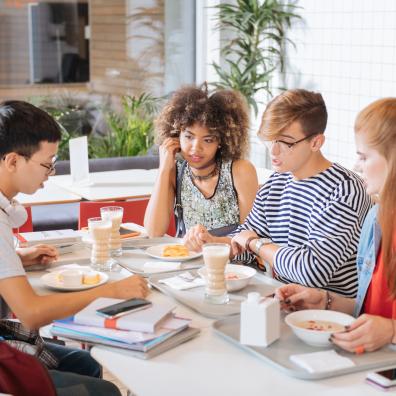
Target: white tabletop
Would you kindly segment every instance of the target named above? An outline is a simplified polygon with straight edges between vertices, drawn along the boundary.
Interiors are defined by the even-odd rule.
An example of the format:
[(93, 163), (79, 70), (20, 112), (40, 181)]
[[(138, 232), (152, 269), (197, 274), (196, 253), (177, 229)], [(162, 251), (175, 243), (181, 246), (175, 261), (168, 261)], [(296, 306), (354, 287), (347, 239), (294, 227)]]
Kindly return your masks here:
[(116, 200), (121, 200), (131, 198), (136, 198), (150, 196), (154, 186), (158, 171), (158, 169), (145, 170), (143, 169), (133, 169), (129, 170), (122, 170), (90, 173), (90, 183), (73, 184), (71, 175), (62, 175), (50, 177), (49, 181), (54, 184), (71, 192), (87, 200), (93, 201)]
[[(358, 373), (324, 380), (310, 381), (296, 379), (288, 376), (227, 341), (212, 331), (211, 326), (212, 320), (205, 318), (185, 307), (179, 305), (176, 312), (187, 317), (193, 318), (193, 326), (201, 328), (201, 333), (196, 338), (158, 356), (147, 361), (132, 357), (128, 351), (104, 346), (96, 346), (92, 348), (91, 353), (94, 358), (104, 366), (128, 388), (138, 396), (187, 395), (191, 396), (214, 395), (241, 396), (239, 395), (260, 396), (267, 394), (273, 396), (307, 395), (334, 396), (335, 392), (339, 395), (358, 396), (379, 395), (378, 391), (364, 383), (365, 373)], [(159, 302), (170, 298), (154, 291), (149, 299)]]
[(25, 194), (21, 193), (17, 194), (16, 198), (19, 202), (25, 206), (29, 206), (51, 204), (56, 204), (76, 202), (80, 201), (81, 197), (49, 181), (45, 181), (43, 189), (42, 187), (33, 194)]
[[(240, 396), (244, 394), (251, 396), (267, 394), (274, 396), (307, 395), (334, 396), (335, 392), (339, 395), (358, 396), (379, 395), (378, 391), (364, 383), (365, 373), (364, 372), (322, 380), (310, 381), (291, 378), (214, 333), (211, 327), (213, 320), (204, 317), (175, 301), (177, 315), (192, 318), (192, 326), (201, 328), (201, 334), (194, 339), (147, 361), (132, 357), (129, 351), (105, 346), (92, 347), (91, 354), (129, 389), (140, 396), (187, 395), (191, 396), (214, 395)], [(28, 279), (39, 295), (53, 293), (41, 283), (40, 278), (45, 272), (29, 272)], [(84, 260), (87, 251), (66, 255), (62, 259), (63, 263)], [(150, 300), (157, 303), (171, 299), (155, 290), (149, 296)], [(124, 270), (118, 273), (110, 273), (110, 280), (116, 280), (131, 274)]]

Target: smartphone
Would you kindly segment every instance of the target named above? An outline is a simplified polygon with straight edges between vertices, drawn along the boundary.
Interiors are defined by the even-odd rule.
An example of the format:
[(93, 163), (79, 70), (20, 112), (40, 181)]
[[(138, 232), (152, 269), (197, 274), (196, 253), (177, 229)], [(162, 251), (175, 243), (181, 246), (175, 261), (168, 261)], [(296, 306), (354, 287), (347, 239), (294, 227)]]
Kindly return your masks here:
[(392, 369), (388, 369), (374, 372), (369, 372), (366, 377), (367, 381), (373, 382), (381, 386), (382, 387), (386, 387), (386, 388), (394, 386), (396, 386), (396, 368), (390, 368)]
[(139, 236), (141, 233), (142, 232), (132, 230), (121, 226), (119, 230), (120, 234), (122, 239), (127, 238)]
[(116, 318), (126, 314), (147, 308), (152, 305), (151, 301), (145, 299), (133, 298), (128, 300), (108, 306), (97, 310), (96, 313), (101, 316), (110, 319)]

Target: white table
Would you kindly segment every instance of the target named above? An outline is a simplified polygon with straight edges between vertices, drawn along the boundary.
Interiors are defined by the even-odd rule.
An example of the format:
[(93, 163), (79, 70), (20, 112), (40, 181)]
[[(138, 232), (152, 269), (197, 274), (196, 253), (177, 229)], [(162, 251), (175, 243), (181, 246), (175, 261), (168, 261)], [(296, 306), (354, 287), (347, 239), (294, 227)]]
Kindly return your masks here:
[[(179, 306), (176, 312), (180, 314), (193, 318), (193, 326), (201, 328), (201, 334), (194, 339), (152, 359), (146, 361), (132, 357), (127, 351), (104, 346), (96, 346), (92, 348), (91, 353), (94, 358), (104, 366), (129, 389), (138, 396), (188, 395), (192, 396), (213, 395), (242, 396), (240, 395), (258, 396), (269, 395), (273, 396), (308, 395), (332, 396), (337, 395), (359, 396), (380, 395), (378, 391), (364, 383), (365, 373), (363, 372), (324, 380), (312, 381), (306, 381), (293, 378), (286, 375), (227, 341), (213, 332), (210, 326), (213, 321), (205, 318), (185, 307)], [(157, 303), (169, 298), (154, 291), (151, 298)]]
[[(212, 320), (205, 318), (186, 307), (174, 302), (177, 306), (176, 313), (193, 319), (192, 325), (201, 329), (201, 334), (194, 339), (147, 361), (132, 357), (129, 351), (103, 346), (94, 346), (91, 351), (93, 357), (105, 367), (129, 389), (139, 396), (187, 395), (191, 396), (214, 395), (238, 396), (242, 395), (257, 396), (267, 394), (273, 396), (309, 395), (332, 396), (336, 395), (361, 396), (379, 396), (379, 391), (364, 383), (365, 373), (363, 372), (329, 379), (314, 381), (306, 381), (293, 378), (286, 375), (214, 333), (211, 328)], [(28, 273), (29, 281), (39, 294), (47, 294), (52, 292), (41, 285), (40, 278), (43, 272)], [(148, 298), (157, 303), (171, 299), (154, 290)], [(111, 281), (130, 275), (126, 270), (119, 273), (111, 273)], [(79, 256), (71, 254), (62, 261), (74, 262)]]
[(77, 202), (81, 201), (81, 197), (49, 181), (45, 181), (43, 189), (42, 187), (33, 194), (25, 194), (21, 193), (17, 194), (16, 198), (22, 205), (27, 206), (68, 203)]
[(133, 169), (129, 170), (122, 170), (90, 173), (90, 183), (73, 184), (71, 175), (62, 175), (50, 177), (49, 182), (69, 191), (87, 200), (92, 201), (119, 200), (144, 197), (150, 196), (152, 192), (158, 172), (158, 169), (145, 170), (141, 169)]

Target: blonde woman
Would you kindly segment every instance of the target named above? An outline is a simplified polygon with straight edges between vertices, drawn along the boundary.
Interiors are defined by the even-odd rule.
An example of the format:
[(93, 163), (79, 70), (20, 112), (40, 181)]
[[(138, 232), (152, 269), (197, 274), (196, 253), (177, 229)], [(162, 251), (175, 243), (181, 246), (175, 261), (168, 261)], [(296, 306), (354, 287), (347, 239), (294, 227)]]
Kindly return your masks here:
[(360, 112), (355, 123), (355, 137), (360, 169), (366, 185), (367, 194), (379, 194), (379, 204), (371, 209), (362, 228), (357, 259), (359, 277), (357, 299), (346, 298), (335, 293), (293, 285), (284, 286), (277, 290), (277, 296), (284, 301), (289, 309), (330, 309), (353, 314), (358, 318), (342, 333), (334, 334), (331, 338), (333, 343), (344, 349), (358, 353), (375, 350), (389, 343), (396, 343), (396, 188), (396, 98), (386, 98), (374, 102)]

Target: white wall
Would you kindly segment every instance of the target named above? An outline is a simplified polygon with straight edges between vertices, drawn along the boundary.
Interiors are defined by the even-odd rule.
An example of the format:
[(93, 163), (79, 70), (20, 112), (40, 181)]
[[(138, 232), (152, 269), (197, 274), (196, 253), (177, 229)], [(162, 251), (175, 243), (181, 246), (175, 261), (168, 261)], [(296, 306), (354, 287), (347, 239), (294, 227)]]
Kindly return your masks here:
[[(352, 168), (355, 161), (355, 150), (353, 136), (353, 124), (358, 111), (374, 100), (386, 96), (396, 96), (396, 0), (299, 0), (298, 5), (302, 7), (298, 12), (303, 18), (303, 22), (299, 22), (292, 27), (289, 36), (296, 44), (296, 48), (288, 48), (287, 62), (288, 66), (284, 79), (287, 88), (303, 88), (322, 92), (330, 115), (326, 135), (327, 139), (323, 151), (329, 159)], [(218, 33), (210, 30), (213, 23), (208, 16), (208, 9), (203, 9), (203, 15), (206, 20), (206, 43), (205, 48), (197, 59), (198, 82), (214, 76), (209, 64), (211, 60), (219, 58), (218, 47), (220, 40)], [(252, 121), (251, 158), (256, 165), (265, 166), (265, 150), (254, 137), (259, 124), (260, 114), (257, 120)], [(216, 0), (198, 0), (197, 6), (209, 5)], [(282, 78), (274, 82), (274, 86), (282, 85)], [(260, 106), (262, 113), (265, 103)]]
[(304, 21), (293, 28), (289, 36), (297, 45), (296, 49), (289, 48), (287, 60), (289, 64), (286, 75), (287, 88), (297, 87), (309, 89), (321, 92), (327, 104), (329, 120), (326, 132), (327, 141), (323, 150), (330, 160), (352, 167), (355, 160), (355, 150), (353, 136), (353, 124), (358, 111), (371, 102), (381, 97), (396, 96), (396, 1), (388, 0), (300, 0), (297, 4), (304, 8), (298, 12), (303, 16)]

